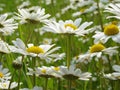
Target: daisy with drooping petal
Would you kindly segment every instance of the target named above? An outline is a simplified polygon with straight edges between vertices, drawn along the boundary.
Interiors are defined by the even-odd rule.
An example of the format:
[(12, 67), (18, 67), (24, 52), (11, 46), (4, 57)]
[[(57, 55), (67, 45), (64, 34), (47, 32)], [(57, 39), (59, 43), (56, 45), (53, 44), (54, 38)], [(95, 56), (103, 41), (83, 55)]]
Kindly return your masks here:
[[(8, 90), (10, 82), (11, 81), (3, 81), (1, 82), (0, 83), (0, 89), (1, 89), (4, 90), (2, 89)], [(16, 82), (11, 82), (10, 90), (11, 89), (13, 89), (17, 87), (18, 85), (18, 83)]]
[(28, 44), (28, 47), (26, 47), (24, 43), (21, 39), (17, 38), (15, 42), (14, 40), (13, 43), (15, 46), (16, 47), (11, 48), (11, 52), (18, 53), (25, 55), (28, 55), (34, 57), (38, 56), (39, 57), (42, 59), (45, 59), (47, 61), (51, 61), (54, 57), (54, 59), (58, 58), (54, 56), (56, 55), (60, 55), (58, 54), (52, 54), (56, 51), (59, 50), (60, 47), (55, 47), (54, 49), (55, 44), (49, 45), (43, 45), (35, 46), (32, 44)]
[(106, 74), (103, 76), (112, 80), (116, 80), (120, 79), (120, 66), (118, 65), (113, 65), (113, 69), (115, 72), (107, 74)]
[(105, 43), (111, 38), (114, 42), (119, 43), (120, 43), (120, 29), (117, 25), (113, 24), (112, 24), (105, 26), (104, 31), (105, 32), (99, 32), (101, 31), (94, 32), (97, 34), (93, 35), (94, 41), (94, 43), (99, 43), (100, 42)]
[(64, 21), (60, 20), (59, 22), (53, 21), (51, 21), (47, 23), (46, 24), (43, 28), (42, 26), (42, 30), (46, 30), (45, 31), (59, 34), (75, 34), (83, 36), (83, 35), (88, 33), (89, 31), (90, 30), (85, 30), (86, 28), (92, 24), (92, 22), (83, 22), (85, 23), (81, 24), (82, 19), (80, 18), (78, 19), (74, 20), (76, 21), (68, 20)]
[(78, 61), (76, 62), (83, 62), (86, 61), (84, 62), (89, 61), (94, 57), (99, 58), (102, 58), (104, 54), (106, 54), (110, 56), (114, 56), (113, 55), (118, 53), (117, 48), (118, 50), (118, 46), (111, 47), (107, 48), (103, 45), (98, 43), (99, 44), (95, 44), (92, 46), (90, 48), (86, 54), (82, 54), (78, 55), (76, 60)]
[(40, 8), (34, 12), (31, 12), (31, 14), (28, 10), (24, 9), (18, 9), (18, 12), (21, 13), (16, 15), (19, 17), (15, 18), (21, 21), (19, 22), (23, 24), (26, 23), (30, 23), (35, 24), (40, 22), (44, 23), (48, 21), (48, 19), (47, 18), (51, 16), (49, 14), (45, 14), (45, 9), (41, 8)]
[(112, 4), (111, 2), (106, 9), (105, 7), (105, 12), (108, 12), (114, 14), (114, 16), (109, 16), (106, 18), (113, 18), (120, 19), (120, 13), (119, 15), (120, 11), (120, 3)]
[(22, 61), (23, 57), (21, 56), (20, 56), (15, 59), (17, 60), (14, 60), (12, 64), (13, 66), (13, 68), (17, 69), (21, 69), (22, 65)]
[(9, 50), (10, 45), (7, 44), (9, 43), (7, 43), (2, 40), (0, 40), (0, 52), (3, 53), (10, 53), (10, 48)]
[(7, 68), (3, 68), (2, 64), (1, 66), (0, 64), (0, 80), (7, 80), (11, 78), (9, 71)]
[(7, 19), (8, 15), (6, 14), (4, 14), (0, 16), (0, 32), (4, 35), (11, 35), (15, 30), (16, 29), (18, 28), (18, 24), (14, 22), (14, 19)]
[(77, 80), (75, 79), (84, 80), (89, 80), (91, 77), (91, 73), (87, 72), (82, 73), (82, 71), (74, 66), (75, 65), (70, 65), (69, 69), (66, 67), (65, 66), (61, 67), (60, 68), (60, 73), (58, 72), (62, 77), (68, 80)]

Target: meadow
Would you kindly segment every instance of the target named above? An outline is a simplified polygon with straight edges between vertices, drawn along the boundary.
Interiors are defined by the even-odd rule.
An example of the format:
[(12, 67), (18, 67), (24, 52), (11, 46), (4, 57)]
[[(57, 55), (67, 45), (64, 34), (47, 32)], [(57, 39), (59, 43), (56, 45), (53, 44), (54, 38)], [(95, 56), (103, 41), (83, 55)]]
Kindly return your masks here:
[(119, 90), (120, 80), (120, 37), (120, 0), (0, 0), (0, 62), (0, 90)]

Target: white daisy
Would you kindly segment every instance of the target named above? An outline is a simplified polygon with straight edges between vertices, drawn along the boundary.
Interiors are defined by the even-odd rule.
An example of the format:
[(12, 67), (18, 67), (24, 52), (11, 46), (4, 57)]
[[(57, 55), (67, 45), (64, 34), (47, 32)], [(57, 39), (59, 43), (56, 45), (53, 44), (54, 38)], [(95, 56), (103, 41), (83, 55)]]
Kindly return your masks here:
[(44, 38), (42, 43), (45, 44), (52, 44), (53, 39), (51, 38)]
[(10, 46), (11, 45), (7, 45), (9, 44), (7, 43), (2, 40), (0, 40), (0, 52), (3, 53), (10, 53), (10, 48), (9, 50)]
[(82, 71), (74, 66), (75, 65), (70, 65), (69, 70), (68, 68), (64, 66), (60, 67), (60, 74), (58, 71), (58, 75), (59, 74), (64, 78), (68, 80), (74, 80), (78, 79), (83, 80), (89, 80), (90, 76), (91, 78), (91, 73), (87, 72), (82, 73)]
[[(0, 83), (0, 89), (1, 89), (4, 90), (2, 89), (8, 90), (10, 82), (11, 81), (3, 81), (1, 82)], [(18, 85), (18, 83), (16, 82), (12, 82), (10, 88), (11, 89), (13, 89), (17, 87)]]
[(7, 19), (8, 15), (6, 14), (4, 14), (0, 16), (0, 32), (4, 35), (11, 35), (15, 30), (16, 29), (18, 28), (18, 24), (14, 22), (14, 19)]
[(80, 18), (78, 19), (77, 19), (74, 21), (70, 20), (66, 20), (65, 22), (61, 20), (58, 22), (55, 21), (51, 21), (47, 23), (46, 24), (43, 28), (42, 26), (42, 30), (44, 30), (48, 32), (56, 33), (61, 34), (75, 34), (83, 36), (83, 35), (88, 33), (89, 31), (90, 30), (85, 30), (86, 28), (92, 24), (92, 22), (83, 22), (85, 23), (81, 24), (82, 19)]
[(103, 42), (101, 43), (106, 43), (110, 38), (115, 42), (120, 43), (120, 28), (117, 26), (113, 24), (112, 24), (105, 26), (104, 31), (105, 32), (98, 31), (94, 32), (97, 34), (93, 35), (94, 41), (94, 43)]
[(111, 2), (106, 9), (105, 7), (105, 12), (108, 12), (114, 14), (114, 16), (109, 16), (106, 18), (115, 18), (120, 19), (120, 13), (119, 15), (120, 11), (120, 3), (112, 4)]
[(0, 80), (7, 80), (11, 78), (9, 71), (7, 68), (3, 68), (2, 64), (1, 66), (0, 64)]
[(94, 12), (97, 8), (97, 6), (95, 5), (91, 6), (89, 7), (91, 8), (83, 8), (79, 10), (81, 11), (78, 11), (72, 14), (73, 17), (79, 16), (86, 13)]
[(25, 2), (21, 2), (23, 3), (18, 6), (19, 9), (24, 8), (30, 6), (31, 2), (30, 4), (30, 1), (23, 1)]
[(19, 90), (43, 90), (42, 87), (35, 86), (33, 89), (31, 89), (25, 88)]
[(90, 48), (86, 54), (82, 54), (78, 55), (76, 60), (78, 60), (75, 62), (85, 62), (89, 60), (89, 61), (92, 60), (93, 57), (100, 58), (102, 58), (104, 54), (109, 54), (107, 55), (112, 56), (117, 53), (118, 53), (117, 49), (118, 47), (117, 46), (106, 48), (104, 45), (100, 44), (94, 44), (94, 45), (90, 47)]
[(34, 76), (32, 75), (36, 73), (35, 72), (32, 68), (28, 68), (28, 69), (27, 75)]
[(21, 69), (22, 65), (22, 61), (23, 57), (21, 56), (20, 56), (16, 58), (17, 59), (13, 61), (13, 67), (16, 69)]
[(40, 22), (44, 23), (48, 21), (48, 19), (47, 18), (51, 16), (49, 14), (45, 14), (45, 9), (43, 8), (39, 8), (39, 9), (33, 12), (29, 12), (28, 10), (24, 9), (18, 9), (18, 12), (21, 13), (16, 15), (19, 17), (15, 18), (21, 21), (19, 22), (23, 24), (26, 23), (30, 23), (34, 24)]
[(106, 76), (104, 77), (111, 79), (112, 80), (116, 80), (120, 79), (120, 66), (118, 65), (113, 65), (113, 69), (115, 72), (103, 75)]
[(36, 57), (37, 56), (41, 58), (42, 59), (44, 59), (49, 62), (50, 61), (54, 58), (55, 60), (55, 55), (59, 55), (57, 54), (52, 54), (56, 51), (59, 50), (60, 47), (58, 47), (52, 48), (56, 45), (55, 44), (49, 45), (43, 45), (35, 46), (32, 44), (28, 44), (28, 47), (26, 47), (24, 43), (21, 39), (17, 38), (16, 41), (12, 41), (15, 46), (16, 47), (11, 48), (11, 52), (18, 53), (25, 55), (29, 55), (33, 57)]
[(52, 75), (56, 78), (62, 78), (62, 76), (58, 73), (61, 73), (60, 67), (64, 67), (62, 66), (52, 66), (50, 67), (52, 70)]
[(36, 76), (45, 77), (47, 78), (54, 77), (53, 75), (53, 71), (52, 68), (44, 66), (40, 67), (37, 67), (35, 70), (35, 72)]

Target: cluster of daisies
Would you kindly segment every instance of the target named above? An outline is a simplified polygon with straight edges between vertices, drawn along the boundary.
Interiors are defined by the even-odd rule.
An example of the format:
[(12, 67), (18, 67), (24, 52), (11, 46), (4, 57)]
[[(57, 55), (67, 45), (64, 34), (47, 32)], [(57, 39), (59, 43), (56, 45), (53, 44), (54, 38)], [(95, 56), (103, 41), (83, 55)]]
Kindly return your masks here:
[[(67, 20), (61, 20), (57, 21), (56, 19), (52, 18), (50, 14), (45, 14), (45, 9), (38, 6), (29, 7), (31, 2), (27, 1), (18, 6), (18, 10), (12, 18), (8, 18), (9, 14), (0, 14), (0, 51), (1, 57), (0, 64), (1, 62), (0, 69), (0, 89), (5, 89), (10, 90), (16, 88), (19, 90), (47, 90), (48, 82), (51, 79), (56, 79), (57, 85), (59, 87), (61, 81), (68, 81), (67, 88), (71, 90), (72, 86), (72, 81), (79, 80), (83, 80), (87, 81), (89, 80), (93, 81), (94, 77), (100, 76), (103, 78), (107, 78), (111, 80), (116, 80), (120, 79), (120, 69), (119, 62), (120, 54), (119, 56), (120, 50), (120, 29), (119, 22), (110, 22), (104, 25), (98, 26), (94, 26), (94, 21), (86, 21), (82, 18), (77, 18), (74, 20), (71, 19)], [(94, 12), (99, 9), (103, 9), (104, 13), (108, 13), (115, 14), (112, 16), (108, 16), (105, 18), (114, 18), (118, 20), (120, 19), (120, 3), (115, 4), (109, 3), (109, 0), (100, 0), (98, 3), (93, 0), (70, 0), (71, 4), (66, 7), (62, 10), (62, 14), (63, 14), (70, 9), (76, 10), (79, 8), (81, 8), (80, 12), (73, 13), (72, 16), (79, 16), (82, 14)], [(71, 46), (71, 42), (76, 43), (70, 39), (74, 37), (83, 43), (80, 44), (87, 44), (88, 40), (92, 42), (88, 48), (87, 52), (81, 52), (73, 57), (72, 52), (72, 48), (75, 46)], [(66, 44), (63, 43), (66, 48), (67, 49), (62, 51), (63, 47), (56, 45), (58, 44), (53, 42), (59, 42), (59, 38), (54, 40), (49, 38), (45, 38), (41, 43), (41, 41), (37, 42), (31, 42), (30, 40), (35, 38), (41, 38), (45, 33), (53, 35), (55, 34), (58, 36), (65, 37)], [(29, 29), (35, 26), (40, 28), (34, 28), (32, 34), (26, 33), (26, 36), (23, 36), (24, 31), (21, 32), (22, 28), (19, 27), (23, 25), (26, 26), (29, 25)], [(29, 82), (33, 85), (28, 88), (24, 86), (25, 81), (22, 81), (21, 77), (29, 78)], [(5, 37), (10, 36), (12, 37), (13, 33), (18, 37), (8, 43)], [(36, 83), (39, 78), (45, 78), (45, 85)], [(5, 58), (8, 54), (13, 60), (7, 61)], [(40, 31), (39, 37), (35, 36), (36, 32)], [(95, 65), (98, 70), (92, 71), (91, 67), (95, 68)], [(83, 69), (81, 64), (85, 65), (88, 69)], [(14, 79), (16, 73), (19, 73), (17, 77), (17, 80)], [(6, 62), (9, 68), (3, 67)], [(13, 71), (8, 70), (12, 65)], [(58, 2), (55, 0), (53, 0), (52, 4)], [(84, 49), (88, 47), (84, 45)], [(16, 58), (14, 61), (14, 56)], [(113, 70), (116, 72), (111, 72)], [(87, 41), (84, 40), (87, 38)], [(25, 37), (26, 39), (22, 38)], [(91, 6), (90, 7), (85, 6)], [(27, 78), (26, 81), (27, 83)]]

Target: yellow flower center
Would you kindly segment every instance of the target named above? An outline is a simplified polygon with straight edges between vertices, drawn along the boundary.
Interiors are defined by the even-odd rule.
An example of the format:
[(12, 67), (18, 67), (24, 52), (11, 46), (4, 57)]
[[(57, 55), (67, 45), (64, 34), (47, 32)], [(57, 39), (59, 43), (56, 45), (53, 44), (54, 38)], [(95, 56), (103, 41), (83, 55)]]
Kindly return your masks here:
[(2, 72), (0, 72), (0, 78), (2, 78), (4, 76)]
[(40, 53), (44, 53), (44, 50), (38, 46), (32, 46), (28, 48), (27, 47), (27, 52), (39, 54)]
[(101, 44), (97, 44), (93, 45), (90, 49), (90, 53), (99, 52), (103, 50), (104, 49), (106, 48)]
[(119, 33), (119, 30), (117, 26), (113, 24), (111, 24), (107, 26), (104, 28), (104, 34), (109, 35), (114, 35)]
[(80, 11), (81, 12), (83, 13), (86, 9), (87, 8), (81, 8)]
[(61, 69), (58, 67), (54, 67), (55, 72), (56, 71), (59, 71)]
[(3, 28), (4, 27), (0, 22), (0, 28)]
[(46, 73), (46, 69), (42, 69), (41, 72), (45, 74)]
[(46, 40), (44, 40), (44, 43), (46, 44), (50, 43)]
[(76, 28), (78, 27), (73, 24), (68, 24), (70, 23), (66, 24), (65, 23), (65, 28), (68, 27), (74, 28), (72, 29), (74, 30), (78, 29)]
[(2, 84), (3, 88), (6, 88), (8, 86), (6, 85), (8, 84), (4, 83)]

